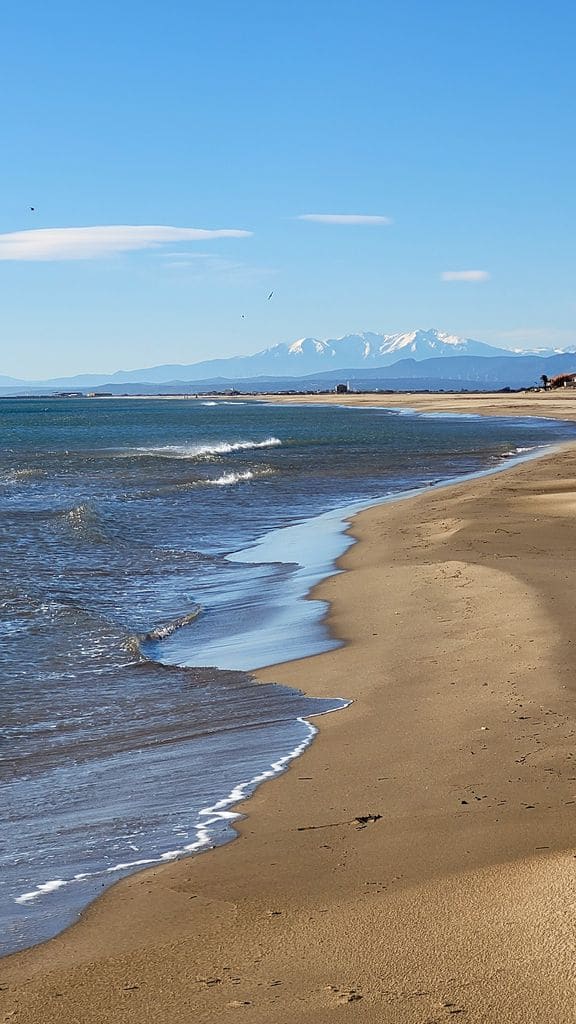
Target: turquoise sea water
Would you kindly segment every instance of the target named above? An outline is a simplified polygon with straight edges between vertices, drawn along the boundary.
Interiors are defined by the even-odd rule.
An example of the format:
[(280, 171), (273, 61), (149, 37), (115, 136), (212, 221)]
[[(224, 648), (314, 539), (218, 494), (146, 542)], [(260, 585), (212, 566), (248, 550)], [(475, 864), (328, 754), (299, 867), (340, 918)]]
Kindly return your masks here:
[(405, 414), (384, 410), (201, 401), (52, 400), (0, 401), (0, 714), (0, 929), (3, 953), (38, 941), (59, 931), (105, 886), (139, 867), (230, 839), (233, 803), (282, 767), (312, 739), (311, 716), (344, 706), (346, 693), (322, 702), (285, 687), (258, 685), (249, 674), (253, 668), (323, 650), (336, 643), (322, 624), (322, 605), (302, 599), (310, 585), (328, 571), (347, 544), (338, 510), (504, 463), (511, 456), (576, 436), (574, 426), (547, 421)]

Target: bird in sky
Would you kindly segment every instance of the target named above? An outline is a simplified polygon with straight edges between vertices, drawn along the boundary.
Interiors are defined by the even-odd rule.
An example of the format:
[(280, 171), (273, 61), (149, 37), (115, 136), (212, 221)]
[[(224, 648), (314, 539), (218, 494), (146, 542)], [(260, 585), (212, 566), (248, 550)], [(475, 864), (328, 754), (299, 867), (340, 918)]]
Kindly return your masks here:
[(31, 212), (35, 212), (35, 207), (31, 207), (33, 206), (29, 207), (29, 209)]

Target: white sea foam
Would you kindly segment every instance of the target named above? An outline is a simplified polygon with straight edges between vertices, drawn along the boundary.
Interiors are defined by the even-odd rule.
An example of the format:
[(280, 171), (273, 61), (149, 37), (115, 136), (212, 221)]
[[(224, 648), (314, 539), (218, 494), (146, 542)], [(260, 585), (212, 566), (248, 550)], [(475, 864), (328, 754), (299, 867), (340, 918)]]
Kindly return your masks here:
[(15, 902), (19, 904), (24, 904), (32, 901), (44, 894), (50, 893), (59, 889), (70, 883), (66, 880), (58, 879), (56, 880), (52, 880), (39, 884), (35, 890), (23, 894), (15, 898)]
[(109, 868), (104, 872), (94, 872), (88, 877), (95, 877), (96, 875), (105, 873), (108, 874), (140, 866), (143, 866), (151, 864), (158, 863), (159, 858), (143, 858), (135, 860), (117, 864)]
[(503, 453), (502, 457), (506, 458), (510, 458), (515, 457), (524, 453), (537, 450), (540, 446), (519, 446), (512, 450)]
[(218, 403), (214, 401), (203, 401), (201, 404), (206, 407), (212, 407), (217, 406)]
[(245, 451), (279, 446), (283, 443), (276, 437), (269, 437), (261, 441), (244, 440), (231, 442), (216, 442), (198, 445), (168, 445), (157, 447), (141, 447), (122, 451), (118, 453), (118, 457), (150, 457), (174, 459), (199, 459), (217, 455), (229, 454), (239, 451)]
[(253, 479), (255, 474), (251, 471), (246, 471), (237, 473), (231, 472), (225, 473), (218, 478), (205, 481), (211, 485), (222, 486), (232, 485), (239, 482)]
[[(39, 884), (34, 890), (13, 898), (16, 904), (25, 904), (73, 883), (170, 861), (191, 853), (210, 848), (213, 844), (215, 825), (236, 820), (241, 814), (228, 809), (233, 805), (245, 799), (263, 782), (285, 771), (290, 762), (302, 754), (312, 741), (318, 730), (311, 722), (299, 716), (297, 721), (306, 728), (306, 735), (294, 749), (271, 764), (269, 768), (233, 787), (229, 794), (207, 807), (199, 810), (197, 820), (194, 826), (196, 837), (194, 841), (176, 849), (169, 850), (155, 857), (121, 862), (101, 871), (76, 874), (69, 880), (58, 879)], [(335, 698), (335, 706), (320, 714), (325, 714), (348, 707), (350, 701)]]

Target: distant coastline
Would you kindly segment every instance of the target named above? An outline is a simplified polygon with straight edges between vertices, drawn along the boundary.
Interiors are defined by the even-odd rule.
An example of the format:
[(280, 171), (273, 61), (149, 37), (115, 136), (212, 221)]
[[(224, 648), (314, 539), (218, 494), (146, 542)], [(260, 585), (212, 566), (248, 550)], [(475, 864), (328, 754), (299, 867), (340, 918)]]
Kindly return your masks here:
[(0, 394), (1, 400), (81, 400), (124, 399), (184, 399), (188, 400), (212, 398), (223, 399), (295, 398), (303, 396), (308, 398), (334, 396), (350, 398), (354, 396), (360, 399), (365, 396), (376, 397), (409, 395), (498, 396), (508, 396), (512, 394), (534, 394), (545, 390), (539, 387), (521, 388), (508, 387), (496, 390), (458, 387), (437, 389), (429, 388), (356, 388), (343, 385), (328, 388), (240, 388), (179, 390), (172, 392), (162, 390), (140, 391), (120, 391), (116, 392), (83, 390), (79, 391), (45, 391), (41, 392), (25, 391), (12, 394)]
[(177, 394), (183, 398), (198, 393), (219, 393), (329, 392), (340, 386), (359, 391), (399, 392), (406, 391), (492, 391), (529, 389), (560, 374), (576, 372), (576, 351), (541, 349), (535, 351), (502, 348), (432, 328), (393, 334), (366, 332), (325, 339), (305, 337), (290, 343), (281, 343), (251, 355), (220, 358), (188, 364), (167, 364), (108, 373), (84, 373), (34, 381), (0, 376), (0, 392), (24, 394), (58, 394), (73, 397), (102, 394), (120, 396)]
[[(324, 392), (251, 392), (232, 394), (224, 392), (208, 392), (200, 394), (98, 395), (98, 401), (190, 401), (208, 399), (218, 401), (253, 401), (304, 404), (330, 404), (360, 406), (379, 406), (389, 408), (411, 408), (421, 411), (435, 411), (494, 416), (521, 415), (576, 420), (576, 389), (561, 389), (554, 391), (545, 391), (541, 389), (525, 389), (517, 391), (489, 392), (459, 391), (449, 392), (413, 391), (353, 392), (345, 394), (335, 394), (333, 390)], [(20, 395), (16, 396), (2, 396), (2, 400), (25, 401), (56, 400), (65, 401), (88, 401), (88, 399), (66, 398), (59, 396)]]

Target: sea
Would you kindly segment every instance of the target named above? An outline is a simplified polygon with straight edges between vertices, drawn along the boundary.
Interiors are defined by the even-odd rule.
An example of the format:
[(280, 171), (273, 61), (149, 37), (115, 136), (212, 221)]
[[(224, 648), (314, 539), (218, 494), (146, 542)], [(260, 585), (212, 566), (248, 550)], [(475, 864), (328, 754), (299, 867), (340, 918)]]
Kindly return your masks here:
[(285, 686), (260, 684), (251, 674), (255, 669), (327, 650), (340, 643), (327, 629), (323, 602), (305, 599), (313, 585), (334, 570), (335, 562), (350, 543), (344, 518), (357, 509), (454, 478), (494, 469), (576, 436), (575, 425), (548, 420), (421, 414), (384, 409), (199, 399), (195, 400), (0, 399), (0, 951), (5, 954), (46, 940), (74, 921), (88, 902), (125, 874), (224, 843), (234, 837), (235, 805), (268, 778), (284, 770), (313, 740), (317, 715), (346, 711), (346, 691), (324, 701)]

